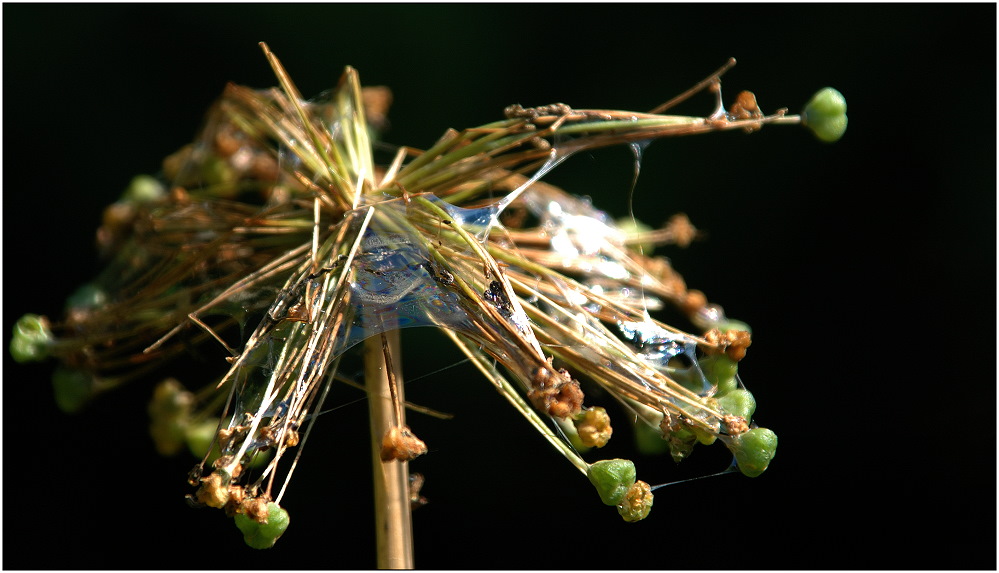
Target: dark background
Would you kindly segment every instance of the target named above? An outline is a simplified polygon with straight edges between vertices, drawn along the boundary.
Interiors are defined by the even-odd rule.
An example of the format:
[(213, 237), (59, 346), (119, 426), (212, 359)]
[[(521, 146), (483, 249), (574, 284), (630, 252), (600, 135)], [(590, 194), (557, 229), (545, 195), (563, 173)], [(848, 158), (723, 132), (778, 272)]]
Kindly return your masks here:
[[(204, 111), (229, 81), (262, 88), (276, 84), (256, 42), (267, 40), (306, 96), (333, 87), (344, 65), (356, 66), (365, 85), (388, 84), (396, 94), (387, 141), (426, 148), (446, 129), (492, 122), (511, 103), (646, 110), (681, 92), (734, 55), (740, 64), (725, 76), (727, 99), (743, 88), (753, 90), (765, 111), (787, 106), (795, 113), (818, 87), (835, 86), (849, 99), (850, 130), (832, 147), (793, 127), (659, 141), (646, 150), (634, 199), (637, 216), (655, 226), (680, 210), (711, 235), (685, 251), (666, 251), (688, 282), (754, 328), (754, 343), (739, 372), (759, 402), (756, 419), (779, 434), (779, 453), (767, 473), (755, 480), (729, 474), (659, 489), (650, 519), (629, 525), (598, 501), (586, 479), (547, 446), (467, 365), (409, 385), (409, 399), (458, 416), (448, 423), (412, 414), (410, 423), (432, 450), (411, 467), (427, 476), (428, 505), (415, 513), (416, 563), (420, 568), (957, 569), (996, 568), (996, 179), (995, 5), (291, 5), (4, 5), (3, 332), (27, 311), (58, 317), (66, 296), (99, 269), (92, 238), (102, 211), (138, 173), (155, 173), (163, 157), (193, 139)], [(50, 395), (51, 364), (15, 366), (5, 354), (3, 386), (3, 568), (244, 569), (372, 568), (374, 561), (365, 404), (348, 405), (320, 422), (284, 502), (293, 523), (273, 551), (251, 551), (219, 511), (193, 511), (182, 502), (192, 458), (158, 459), (146, 432), (149, 385), (128, 386), (73, 417), (59, 412)], [(633, 161), (623, 149), (574, 157), (550, 179), (618, 215), (625, 215)], [(654, 484), (710, 473), (726, 464), (722, 446), (702, 447), (684, 464), (630, 453), (625, 423), (608, 453), (635, 459), (640, 478)], [(413, 379), (456, 360), (431, 330), (407, 331), (406, 377)], [(680, 113), (708, 114), (713, 101), (703, 96), (685, 104)]]

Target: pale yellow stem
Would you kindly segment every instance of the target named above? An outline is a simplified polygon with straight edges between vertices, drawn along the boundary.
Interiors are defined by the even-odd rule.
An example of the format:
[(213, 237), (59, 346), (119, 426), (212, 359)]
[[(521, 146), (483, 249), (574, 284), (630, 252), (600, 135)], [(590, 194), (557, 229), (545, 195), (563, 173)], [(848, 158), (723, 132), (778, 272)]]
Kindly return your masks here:
[(365, 378), (368, 391), (372, 450), (377, 551), (377, 566), (381, 569), (412, 569), (414, 565), (408, 462), (395, 460), (384, 462), (381, 458), (382, 439), (391, 427), (404, 425), (404, 411), (393, 402), (393, 393), (390, 389), (389, 367), (393, 372), (396, 383), (395, 398), (400, 402), (404, 399), (403, 394), (400, 359), (401, 355), (398, 330), (386, 332), (392, 363), (387, 365), (381, 336), (369, 337), (364, 344)]

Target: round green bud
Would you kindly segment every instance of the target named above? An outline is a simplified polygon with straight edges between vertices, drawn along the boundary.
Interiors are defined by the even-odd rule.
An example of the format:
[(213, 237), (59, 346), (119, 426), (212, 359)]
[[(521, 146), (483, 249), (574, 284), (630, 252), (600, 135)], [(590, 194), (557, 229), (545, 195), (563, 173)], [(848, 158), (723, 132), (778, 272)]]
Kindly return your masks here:
[(589, 466), (587, 476), (598, 492), (603, 503), (607, 505), (619, 505), (636, 481), (636, 471), (633, 461), (621, 459), (612, 459), (599, 461)]
[(747, 421), (751, 420), (756, 407), (756, 401), (754, 397), (748, 390), (742, 389), (736, 389), (727, 393), (722, 397), (717, 399), (718, 404), (723, 413), (730, 415), (744, 417)]
[(22, 363), (41, 361), (48, 357), (48, 349), (54, 338), (48, 327), (48, 320), (44, 317), (32, 314), (26, 314), (19, 319), (14, 326), (12, 339), (10, 345), (10, 352), (15, 361)]
[(273, 547), (277, 540), (286, 530), (290, 522), (290, 517), (287, 511), (274, 502), (270, 502), (267, 507), (268, 511), (267, 522), (262, 524), (244, 514), (235, 514), (234, 519), (236, 525), (243, 534), (247, 545), (256, 549), (265, 549)]
[(847, 107), (844, 96), (838, 91), (830, 87), (826, 87), (816, 93), (806, 105), (802, 114), (804, 125), (810, 129), (820, 140), (831, 143), (840, 139), (846, 130), (848, 121), (846, 113)]
[[(635, 218), (627, 217), (619, 219), (615, 222), (618, 230), (628, 236), (651, 232), (654, 229)], [(649, 255), (655, 250), (655, 243), (651, 242), (643, 242), (630, 245), (633, 250), (637, 251), (641, 249), (642, 254)]]
[(738, 467), (743, 474), (749, 477), (756, 477), (762, 474), (767, 468), (775, 453), (777, 445), (777, 435), (767, 428), (755, 428), (726, 440), (726, 444), (735, 457)]
[(703, 357), (698, 361), (701, 369), (709, 383), (717, 387), (714, 397), (718, 398), (739, 387), (735, 377), (738, 370), (738, 362), (731, 359), (725, 354), (718, 354)]
[(128, 202), (141, 203), (151, 202), (165, 197), (167, 193), (165, 186), (152, 176), (146, 175), (140, 175), (133, 178), (123, 194), (122, 199)]
[[(217, 418), (209, 418), (199, 423), (192, 425), (188, 425), (183, 428), (183, 436), (188, 448), (192, 455), (198, 458), (202, 458), (211, 446), (212, 447), (217, 433), (219, 421)], [(211, 454), (208, 459), (209, 463), (217, 459), (220, 454), (217, 444), (214, 444)]]
[(67, 413), (73, 413), (80, 410), (91, 396), (93, 379), (92, 375), (84, 371), (60, 367), (55, 370), (52, 380), (56, 403), (60, 409)]
[(92, 309), (104, 306), (109, 301), (105, 291), (93, 283), (87, 283), (76, 289), (66, 300), (66, 307), (67, 311), (75, 309)]
[(814, 117), (832, 117), (840, 115), (844, 115), (847, 111), (847, 105), (844, 96), (837, 90), (831, 87), (827, 87), (816, 92), (806, 106), (806, 113), (810, 113)]
[(751, 334), (753, 329), (745, 322), (733, 319), (727, 319), (726, 319), (718, 323), (715, 328), (724, 333), (732, 330), (749, 332)]
[(662, 435), (662, 431), (647, 424), (640, 420), (634, 422), (634, 438), (637, 451), (642, 454), (651, 456), (664, 454), (669, 450), (669, 445)]
[(717, 435), (709, 430), (699, 426), (691, 426), (690, 430), (698, 442), (704, 445), (711, 445), (716, 441)]

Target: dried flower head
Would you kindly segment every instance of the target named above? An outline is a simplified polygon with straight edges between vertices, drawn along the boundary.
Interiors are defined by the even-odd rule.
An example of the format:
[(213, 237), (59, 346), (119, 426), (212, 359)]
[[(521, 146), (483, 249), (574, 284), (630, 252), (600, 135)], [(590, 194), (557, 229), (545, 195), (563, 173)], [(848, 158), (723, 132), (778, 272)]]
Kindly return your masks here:
[[(197, 344), (219, 344), (227, 354), (227, 373), (190, 393), (174, 381), (157, 387), (150, 409), (157, 446), (165, 454), (196, 442), (207, 422), (211, 442), (193, 475), (198, 502), (233, 514), (252, 547), (269, 547), (289, 524), (279, 503), (330, 386), (343, 378), (337, 367), (345, 353), (360, 342), (407, 326), (439, 327), (501, 393), (561, 453), (592, 481), (628, 522), (645, 518), (652, 504), (651, 487), (635, 479), (633, 463), (588, 463), (554, 428), (573, 428), (585, 445), (602, 446), (612, 437), (609, 415), (602, 407), (585, 407), (584, 386), (601, 387), (641, 423), (658, 430), (676, 460), (686, 457), (697, 442), (708, 444), (721, 437), (747, 475), (759, 475), (774, 455), (776, 436), (748, 427), (756, 402), (737, 378), (736, 365), (750, 344), (749, 331), (685, 283), (666, 258), (644, 255), (646, 245), (688, 245), (699, 235), (686, 216), (676, 216), (660, 231), (626, 230), (588, 202), (539, 180), (571, 154), (613, 145), (631, 145), (657, 138), (801, 123), (783, 109), (766, 116), (751, 93), (741, 92), (730, 111), (722, 105), (719, 77), (733, 61), (683, 95), (648, 113), (575, 109), (565, 104), (507, 107), (503, 119), (464, 131), (448, 131), (426, 151), (402, 146), (388, 166), (375, 165), (372, 138), (385, 125), (391, 94), (385, 87), (362, 89), (355, 69), (347, 68), (330, 99), (305, 101), (275, 56), (264, 47), (281, 87), (262, 91), (230, 84), (211, 111), (202, 137), (164, 160), (165, 182), (142, 177), (106, 212), (97, 240), (111, 261), (106, 272), (71, 298), (66, 321), (56, 325), (30, 315), (19, 321), (10, 350), (21, 362), (55, 356), (68, 368), (56, 382), (60, 403), (72, 410), (99, 393), (159, 369)], [(428, 449), (401, 420), (402, 401), (392, 389), (396, 425), (383, 436), (382, 460), (411, 460)], [(845, 124), (845, 103), (826, 92), (809, 107), (809, 121), (828, 140)], [(662, 114), (676, 103), (705, 88), (717, 95), (717, 108), (705, 118)], [(689, 333), (653, 318), (649, 310), (674, 305), (702, 334)]]

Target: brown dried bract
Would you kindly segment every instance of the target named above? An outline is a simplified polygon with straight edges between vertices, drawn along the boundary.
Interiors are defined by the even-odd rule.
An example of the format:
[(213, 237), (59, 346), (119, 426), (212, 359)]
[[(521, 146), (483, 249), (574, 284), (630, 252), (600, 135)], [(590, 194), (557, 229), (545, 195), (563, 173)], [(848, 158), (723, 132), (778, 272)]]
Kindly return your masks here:
[(685, 213), (678, 213), (670, 218), (667, 222), (665, 229), (671, 241), (678, 246), (682, 248), (688, 247), (698, 236), (698, 230), (691, 222)]
[(380, 132), (388, 126), (387, 114), (393, 100), (393, 96), (391, 90), (385, 86), (369, 86), (362, 88), (362, 104), (364, 108), (367, 123)]
[(535, 407), (549, 415), (558, 418), (574, 417), (580, 413), (584, 396), (578, 384), (564, 368), (556, 372), (550, 366), (536, 368), (532, 382), (534, 386), (528, 393), (528, 397)]
[(232, 485), (228, 488), (229, 498), (224, 508), (226, 515), (230, 517), (239, 512), (242, 504), (247, 496), (245, 489), (239, 485)]
[(236, 131), (232, 125), (226, 125), (216, 133), (213, 141), (216, 154), (223, 158), (228, 158), (235, 154), (243, 147), (243, 143), (236, 135)]
[(734, 436), (747, 432), (749, 429), (749, 425), (746, 419), (742, 416), (726, 415), (722, 420), (728, 434)]
[(409, 478), (409, 489), (411, 508), (414, 510), (427, 504), (428, 502), (427, 498), (420, 494), (420, 491), (425, 482), (425, 477), (419, 473), (410, 473)]
[(756, 119), (765, 117), (758, 105), (754, 93), (747, 91), (742, 91), (737, 96), (729, 111), (733, 118), (737, 120)]
[(269, 500), (263, 496), (252, 498), (245, 498), (239, 507), (238, 512), (244, 514), (262, 524), (266, 524), (269, 516), (268, 506)]
[(214, 472), (207, 477), (201, 478), (201, 485), (195, 494), (197, 501), (210, 507), (219, 508), (223, 508), (230, 499), (229, 484), (225, 482), (219, 472)]
[[(280, 425), (277, 427), (269, 426), (262, 428), (259, 432), (260, 439), (265, 440), (267, 448), (277, 446), (278, 438), (282, 431)], [(299, 442), (299, 437), (298, 433), (294, 427), (289, 427), (285, 432), (283, 442), (284, 447), (295, 447)]]
[(739, 361), (746, 356), (748, 347), (751, 346), (751, 336), (749, 332), (737, 330), (730, 330), (724, 333), (717, 329), (712, 329), (704, 334), (703, 337), (708, 345), (703, 349), (710, 354), (717, 354), (723, 352), (734, 361)]
[(394, 460), (405, 461), (410, 461), (427, 452), (427, 447), (425, 443), (414, 435), (408, 427), (404, 426), (396, 426), (389, 429), (382, 440), (381, 459), (386, 462)]
[(552, 104), (530, 108), (525, 108), (519, 104), (514, 104), (504, 109), (504, 114), (508, 119), (523, 118), (533, 121), (542, 116), (551, 115), (556, 115), (561, 116), (573, 113), (572, 108), (566, 104), (561, 103)]
[(707, 299), (705, 294), (701, 291), (692, 289), (687, 291), (684, 298), (683, 307), (683, 311), (688, 315), (692, 315), (704, 308), (707, 304)]
[(725, 333), (729, 344), (726, 353), (732, 360), (739, 361), (746, 356), (747, 349), (751, 344), (751, 337), (750, 333), (746, 331), (731, 330)]

